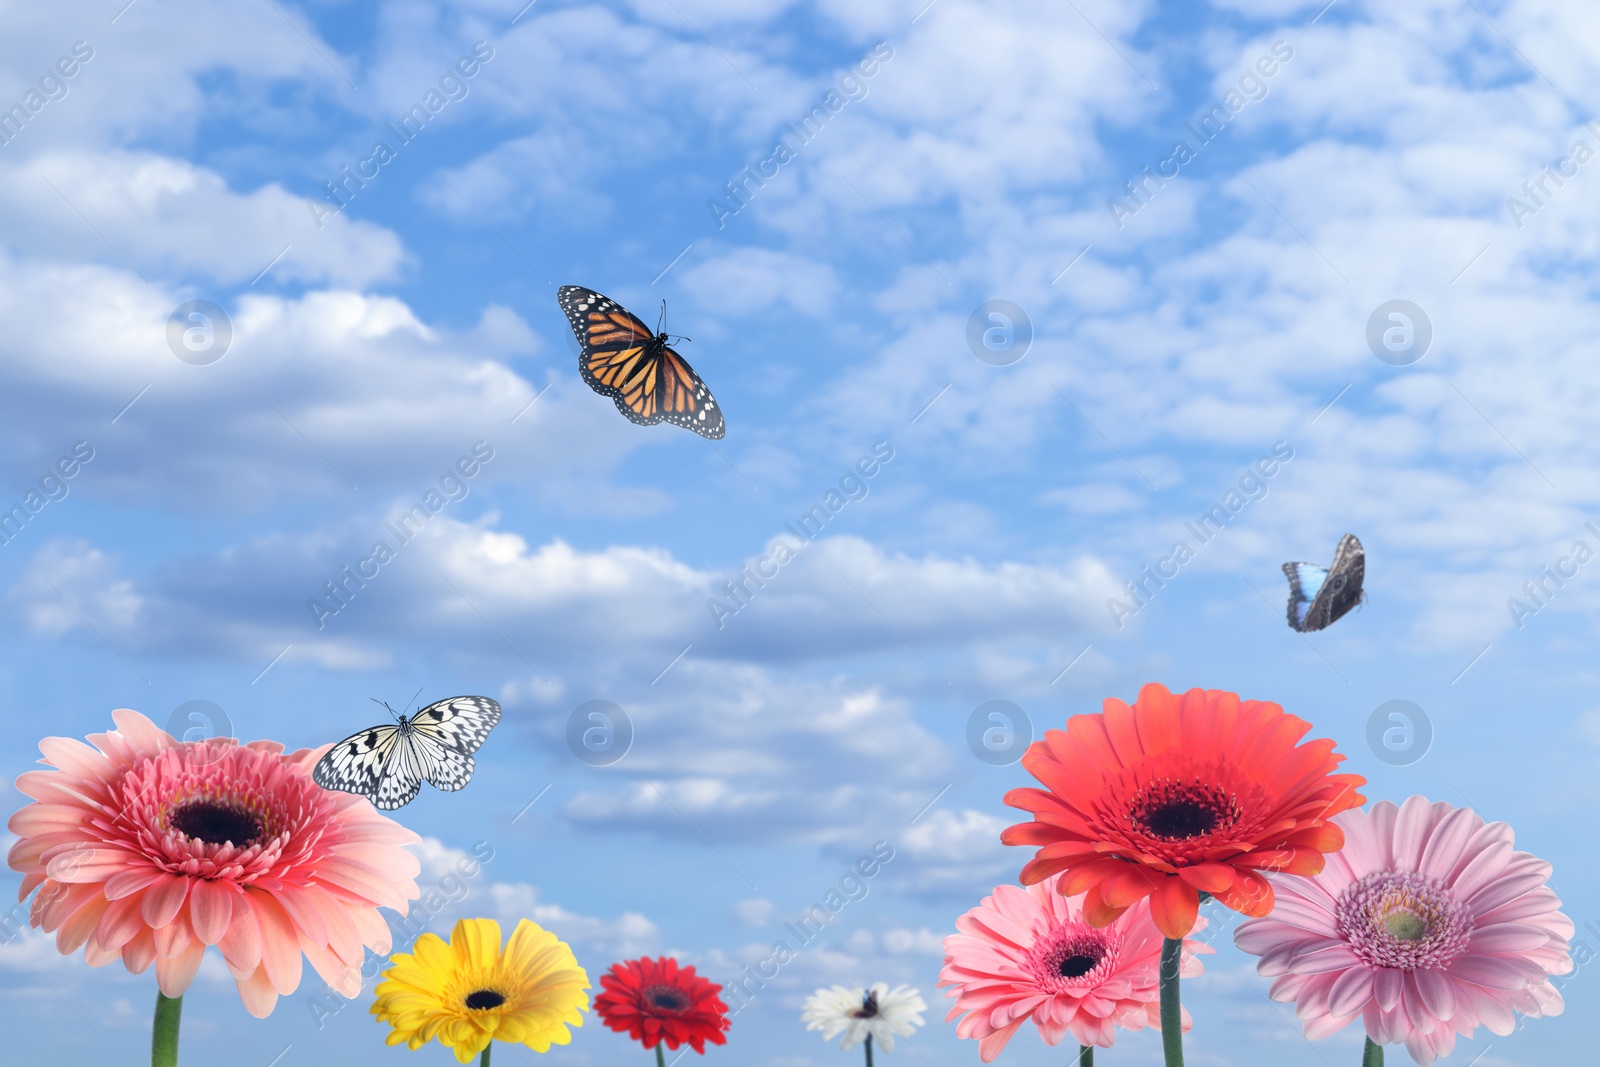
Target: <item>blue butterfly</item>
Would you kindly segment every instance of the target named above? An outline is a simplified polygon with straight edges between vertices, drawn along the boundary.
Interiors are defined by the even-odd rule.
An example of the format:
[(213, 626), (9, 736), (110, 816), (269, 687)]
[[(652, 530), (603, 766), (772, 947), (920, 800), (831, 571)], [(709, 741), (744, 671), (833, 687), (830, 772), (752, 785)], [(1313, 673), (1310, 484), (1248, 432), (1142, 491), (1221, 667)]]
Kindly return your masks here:
[(1289, 626), (1298, 632), (1316, 631), (1331, 625), (1363, 600), (1364, 550), (1355, 535), (1347, 534), (1339, 541), (1331, 567), (1326, 569), (1305, 562), (1285, 563), (1282, 568), (1290, 583), (1287, 617)]

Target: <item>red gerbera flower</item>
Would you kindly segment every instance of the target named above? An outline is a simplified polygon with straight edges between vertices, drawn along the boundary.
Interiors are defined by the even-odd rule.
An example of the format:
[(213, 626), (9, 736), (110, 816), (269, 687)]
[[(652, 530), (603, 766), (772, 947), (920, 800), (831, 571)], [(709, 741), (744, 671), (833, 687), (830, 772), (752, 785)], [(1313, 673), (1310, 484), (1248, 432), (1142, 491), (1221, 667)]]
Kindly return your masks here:
[(686, 1043), (703, 1055), (705, 1041), (725, 1045), (724, 1031), (728, 1030), (727, 1007), (717, 995), (722, 987), (697, 975), (693, 966), (681, 967), (670, 956), (656, 959), (643, 958), (616, 963), (599, 979), (604, 991), (594, 999), (594, 1009), (604, 1023), (613, 1030), (624, 1032), (650, 1050), (663, 1041), (673, 1050)]
[(1194, 928), (1201, 890), (1241, 913), (1263, 917), (1273, 909), (1273, 892), (1261, 870), (1313, 876), (1323, 870), (1325, 854), (1342, 849), (1345, 837), (1331, 817), (1363, 803), (1361, 775), (1331, 773), (1343, 760), (1328, 738), (1297, 744), (1311, 725), (1269, 702), (1242, 701), (1235, 693), (1194, 689), (1179, 697), (1154, 683), (1143, 687), (1133, 707), (1113, 698), (1105, 701), (1103, 713), (1078, 715), (1030, 746), (1021, 763), (1048, 789), (1014, 788), (1004, 802), (1033, 813), (1035, 821), (1008, 827), (1001, 836), (1006, 844), (1041, 846), (1019, 877), (1028, 886), (1065, 871), (1057, 886), (1064, 896), (1085, 893), (1084, 914), (1091, 926), (1106, 926), (1140, 898), (1149, 897), (1155, 923), (1167, 938), (1182, 938)]

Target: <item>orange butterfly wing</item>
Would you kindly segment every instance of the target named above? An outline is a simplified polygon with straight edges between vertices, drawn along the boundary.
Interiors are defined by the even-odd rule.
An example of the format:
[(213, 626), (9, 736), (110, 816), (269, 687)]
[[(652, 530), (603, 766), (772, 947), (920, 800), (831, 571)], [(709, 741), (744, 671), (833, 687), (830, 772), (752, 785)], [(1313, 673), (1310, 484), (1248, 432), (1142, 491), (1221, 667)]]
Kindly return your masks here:
[(579, 370), (586, 383), (599, 394), (612, 397), (619, 410), (633, 422), (646, 426), (664, 421), (686, 428), (715, 441), (725, 435), (725, 424), (719, 407), (702, 380), (679, 354), (666, 345), (664, 336), (656, 336), (641, 320), (612, 300), (592, 290), (576, 286), (562, 286), (557, 298), (580, 344)]

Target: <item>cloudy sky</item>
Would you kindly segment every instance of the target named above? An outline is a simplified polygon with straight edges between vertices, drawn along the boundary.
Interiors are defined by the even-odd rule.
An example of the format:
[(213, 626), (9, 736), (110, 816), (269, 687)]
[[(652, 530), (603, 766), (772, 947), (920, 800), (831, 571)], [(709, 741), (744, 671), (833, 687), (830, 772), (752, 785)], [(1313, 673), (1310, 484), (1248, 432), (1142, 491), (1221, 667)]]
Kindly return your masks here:
[[(1513, 824), (1520, 846), (1549, 859), (1572, 918), (1600, 925), (1594, 821), (1600, 722), (1593, 616), (1600, 603), (1595, 263), (1600, 241), (1600, 21), (1567, 3), (1242, 0), (1176, 3), (799, 0), (70, 2), (3, 6), (0, 125), (0, 511), (20, 507), (0, 540), (4, 779), (30, 767), (41, 735), (98, 732), (125, 706), (172, 726), (317, 746), (376, 721), (373, 703), (483, 692), (507, 710), (464, 793), (425, 791), (400, 817), (419, 832), (435, 930), (461, 915), (531, 916), (568, 938), (593, 976), (623, 954), (671, 952), (727, 983), (879, 841), (894, 859), (737, 1017), (722, 1063), (801, 1067), (856, 1062), (800, 1028), (799, 1001), (820, 983), (914, 982), (936, 1006), (896, 1063), (975, 1064), (933, 991), (944, 933), (1026, 857), (997, 844), (1022, 740), (1152, 680), (1277, 700), (1335, 739), (1377, 798), (1423, 793)], [(27, 1060), (138, 1064), (146, 1047), (154, 981), (59, 958), (47, 938), (0, 935), (0, 1026)], [(587, 285), (666, 323), (725, 409), (726, 439), (631, 425), (580, 381), (556, 286)], [(185, 1057), (250, 1067), (453, 1061), (445, 1050), (385, 1050), (363, 1000), (328, 1015), (314, 978), (263, 1023), (249, 1020), (216, 960), (187, 999)], [(1227, 938), (1189, 987), (1197, 1065), (1354, 1063), (1355, 1033), (1311, 1046)], [(1327, 561), (1345, 531), (1367, 547), (1367, 603), (1328, 631), (1302, 638), (1284, 626), (1284, 560)], [(1587, 1048), (1600, 980), (1584, 968), (1567, 983), (1568, 1015), (1460, 1045), (1452, 1061), (1498, 1067), (1571, 1061)], [(647, 1054), (591, 1024), (551, 1064), (646, 1063)], [(977, 749), (993, 700), (1011, 703), (1014, 752)], [(1147, 1033), (1123, 1039), (1107, 1062), (1155, 1065), (1159, 1045)], [(1410, 749), (1383, 746), (1391, 700), (1409, 701)], [(583, 748), (593, 701), (609, 701), (610, 750)], [(1012, 1042), (1008, 1063), (1060, 1064), (1029, 1030)], [(803, 548), (790, 527), (810, 512), (828, 520)], [(1205, 540), (1189, 526), (1220, 505)]]

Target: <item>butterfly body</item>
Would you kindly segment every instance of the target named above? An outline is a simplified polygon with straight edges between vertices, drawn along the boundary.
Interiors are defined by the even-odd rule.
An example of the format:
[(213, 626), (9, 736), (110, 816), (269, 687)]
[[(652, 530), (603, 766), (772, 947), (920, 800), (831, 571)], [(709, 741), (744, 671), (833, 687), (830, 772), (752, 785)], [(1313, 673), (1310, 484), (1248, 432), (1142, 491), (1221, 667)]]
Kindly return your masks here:
[(366, 795), (379, 809), (394, 810), (414, 800), (424, 780), (444, 791), (457, 791), (470, 781), (475, 769), (474, 754), (501, 718), (500, 704), (482, 696), (459, 696), (433, 703), (411, 716), (400, 715), (395, 723), (369, 727), (335, 744), (313, 767), (313, 780), (324, 788)]
[(1325, 569), (1309, 563), (1284, 563), (1283, 570), (1290, 583), (1287, 617), (1290, 627), (1298, 632), (1313, 632), (1327, 627), (1347, 613), (1364, 599), (1364, 550), (1355, 535), (1347, 534), (1339, 541), (1331, 566)]
[(717, 441), (726, 434), (722, 412), (702, 379), (669, 344), (669, 335), (654, 331), (615, 301), (583, 286), (561, 286), (557, 298), (580, 345), (579, 368), (584, 381), (596, 392), (612, 398), (620, 412), (639, 425), (651, 425), (665, 421)]

